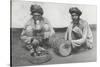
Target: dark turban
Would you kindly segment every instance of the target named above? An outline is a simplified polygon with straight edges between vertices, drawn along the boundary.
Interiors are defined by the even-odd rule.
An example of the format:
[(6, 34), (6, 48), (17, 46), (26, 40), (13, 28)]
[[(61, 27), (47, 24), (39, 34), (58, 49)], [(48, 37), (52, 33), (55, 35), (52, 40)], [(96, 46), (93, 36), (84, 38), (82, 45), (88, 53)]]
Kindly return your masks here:
[(36, 13), (41, 13), (39, 14), (43, 15), (43, 10), (41, 6), (39, 5), (31, 5), (30, 9), (31, 13), (31, 14)]
[(79, 17), (82, 13), (77, 7), (73, 7), (69, 9), (69, 12), (70, 14), (75, 13), (79, 15)]

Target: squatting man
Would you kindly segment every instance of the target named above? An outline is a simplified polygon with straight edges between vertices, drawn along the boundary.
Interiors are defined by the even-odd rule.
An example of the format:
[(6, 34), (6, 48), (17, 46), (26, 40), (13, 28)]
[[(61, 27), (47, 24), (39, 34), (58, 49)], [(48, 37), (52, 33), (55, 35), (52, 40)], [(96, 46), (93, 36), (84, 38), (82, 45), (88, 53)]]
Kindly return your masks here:
[(73, 49), (77, 50), (77, 48), (84, 47), (88, 49), (94, 48), (93, 47), (93, 38), (91, 30), (89, 26), (88, 22), (80, 18), (81, 14), (82, 14), (81, 9), (80, 11), (77, 7), (73, 7), (69, 9), (69, 12), (71, 16), (72, 20), (69, 25), (66, 31), (65, 36), (65, 40), (70, 43), (68, 44), (71, 44), (72, 48)]
[(36, 5), (31, 5), (30, 9), (31, 15), (32, 16), (26, 24), (21, 34), (21, 38), (26, 44), (26, 48), (29, 49), (30, 53), (34, 56), (41, 53), (41, 52), (47, 50), (44, 48), (44, 44), (47, 44), (45, 46), (48, 44), (49, 40), (50, 37), (55, 34), (55, 33), (51, 25), (48, 21), (48, 19), (44, 18), (43, 15), (44, 12), (41, 6), (39, 5), (38, 5), (34, 4)]

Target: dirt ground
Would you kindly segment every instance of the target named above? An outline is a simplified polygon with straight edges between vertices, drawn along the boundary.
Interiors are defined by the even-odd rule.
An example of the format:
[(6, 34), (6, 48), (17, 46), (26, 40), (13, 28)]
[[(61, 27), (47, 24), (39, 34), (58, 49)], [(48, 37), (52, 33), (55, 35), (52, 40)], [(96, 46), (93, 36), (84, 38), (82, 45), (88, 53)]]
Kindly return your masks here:
[[(52, 49), (50, 49), (50, 53), (51, 53), (53, 58), (51, 58), (53, 59), (47, 62), (42, 64), (43, 65), (50, 64), (54, 64), (69, 63), (75, 63), (80, 62), (78, 63), (83, 62), (92, 62), (96, 61), (96, 51), (97, 41), (96, 43), (97, 39), (96, 41), (97, 37), (96, 38), (97, 35), (96, 30), (92, 30), (93, 35), (94, 39), (94, 40), (93, 44), (94, 48), (90, 50), (81, 50), (77, 53), (75, 53), (71, 55), (66, 57), (62, 57), (55, 54)], [(12, 39), (12, 48), (11, 46), (12, 52), (11, 51), (12, 55), (12, 65), (15, 66), (22, 66), (35, 65), (31, 63), (29, 61), (25, 60), (26, 59), (21, 57), (26, 53), (27, 53), (27, 49), (26, 51), (22, 46), (25, 44), (20, 40), (19, 35), (20, 37), (20, 32), (18, 30), (14, 30), (13, 32), (12, 30), (12, 37), (11, 35)], [(61, 33), (56, 33), (56, 37), (63, 37), (64, 35), (64, 33), (59, 32)]]

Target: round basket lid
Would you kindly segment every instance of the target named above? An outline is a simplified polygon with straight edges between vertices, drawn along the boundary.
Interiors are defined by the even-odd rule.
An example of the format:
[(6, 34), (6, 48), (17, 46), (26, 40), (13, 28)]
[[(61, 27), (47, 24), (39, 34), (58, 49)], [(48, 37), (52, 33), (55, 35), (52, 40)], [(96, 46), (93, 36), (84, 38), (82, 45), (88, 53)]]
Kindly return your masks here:
[(59, 48), (59, 52), (61, 56), (66, 56), (70, 55), (71, 51), (72, 50), (70, 45), (65, 44), (61, 44)]

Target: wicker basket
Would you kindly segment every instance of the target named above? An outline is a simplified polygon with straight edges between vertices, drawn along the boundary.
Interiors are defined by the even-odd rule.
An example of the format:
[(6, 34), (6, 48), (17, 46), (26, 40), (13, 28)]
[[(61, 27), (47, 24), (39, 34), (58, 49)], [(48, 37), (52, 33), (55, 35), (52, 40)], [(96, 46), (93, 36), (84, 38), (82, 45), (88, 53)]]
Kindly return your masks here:
[(56, 54), (57, 54), (64, 57), (70, 55), (72, 50), (71, 43), (70, 41), (66, 41), (63, 39), (59, 38), (54, 40), (53, 41), (53, 45), (52, 46)]
[(41, 56), (31, 56), (30, 53), (25, 54), (24, 56), (26, 60), (33, 64), (35, 64), (35, 65), (44, 63), (50, 61), (52, 58), (51, 54), (47, 51), (47, 53)]

